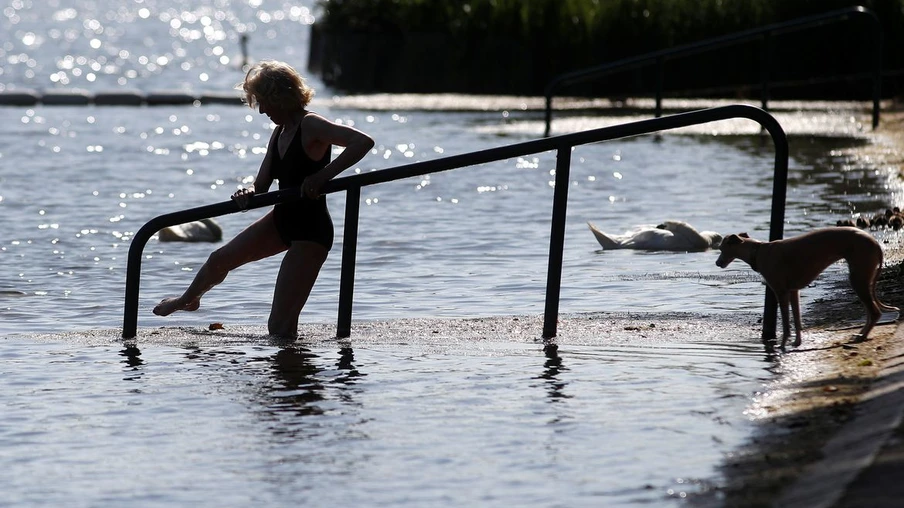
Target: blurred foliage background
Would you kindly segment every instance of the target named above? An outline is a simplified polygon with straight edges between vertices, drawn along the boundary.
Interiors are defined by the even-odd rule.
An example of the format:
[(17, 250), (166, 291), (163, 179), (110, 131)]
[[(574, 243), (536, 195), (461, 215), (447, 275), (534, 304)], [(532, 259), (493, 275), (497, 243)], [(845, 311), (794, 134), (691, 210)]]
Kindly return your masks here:
[[(555, 75), (764, 26), (860, 5), (874, 11), (882, 25), (883, 96), (899, 95), (904, 54), (904, 0), (503, 0), (322, 0), (319, 5), (322, 11), (313, 28), (309, 68), (331, 86), (349, 91), (388, 92), (447, 92), (540, 95)], [(772, 98), (869, 98), (872, 89), (869, 81), (876, 30), (866, 20), (856, 16), (848, 20), (801, 31), (771, 35), (768, 41), (756, 40), (690, 56), (668, 59), (664, 69), (664, 88), (667, 95), (722, 96), (756, 95), (761, 74), (765, 69), (773, 83)], [(627, 70), (590, 85), (578, 85), (569, 93), (618, 96), (650, 93), (655, 87), (656, 69), (651, 66)]]

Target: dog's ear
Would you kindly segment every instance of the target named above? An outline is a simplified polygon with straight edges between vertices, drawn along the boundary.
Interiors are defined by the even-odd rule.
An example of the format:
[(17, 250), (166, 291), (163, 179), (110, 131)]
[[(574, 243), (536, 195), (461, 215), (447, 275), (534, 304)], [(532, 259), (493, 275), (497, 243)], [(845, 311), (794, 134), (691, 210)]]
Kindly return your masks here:
[(743, 232), (738, 235), (738, 236), (744, 238), (750, 238), (748, 234), (749, 233)]
[(736, 234), (731, 234), (726, 238), (722, 240), (720, 247), (725, 247), (742, 243), (741, 238)]

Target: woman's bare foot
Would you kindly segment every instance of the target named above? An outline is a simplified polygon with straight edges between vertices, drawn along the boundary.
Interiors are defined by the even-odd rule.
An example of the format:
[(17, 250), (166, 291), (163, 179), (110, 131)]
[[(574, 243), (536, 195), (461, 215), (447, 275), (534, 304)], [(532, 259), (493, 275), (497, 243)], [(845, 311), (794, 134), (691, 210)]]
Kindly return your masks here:
[(199, 299), (196, 299), (186, 304), (182, 303), (182, 298), (166, 298), (159, 303), (153, 310), (153, 313), (160, 316), (166, 316), (180, 310), (187, 311), (196, 311), (200, 305)]

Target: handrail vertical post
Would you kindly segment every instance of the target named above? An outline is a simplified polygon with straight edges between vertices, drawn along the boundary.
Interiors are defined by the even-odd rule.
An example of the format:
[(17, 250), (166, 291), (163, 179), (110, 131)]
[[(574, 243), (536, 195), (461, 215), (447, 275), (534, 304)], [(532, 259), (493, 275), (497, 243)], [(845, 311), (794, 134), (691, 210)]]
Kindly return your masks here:
[(551, 226), (547, 281), (543, 334), (544, 339), (556, 337), (563, 257), (568, 193), (572, 145), (559, 146), (557, 151), (556, 174)]
[(132, 239), (128, 255), (125, 296), (122, 338), (133, 338), (137, 335), (138, 305), (140, 282), (141, 263), (143, 250), (146, 244), (147, 240), (135, 234)]
[(664, 57), (660, 57), (656, 59), (656, 71), (657, 75), (656, 84), (656, 94), (655, 115), (656, 119), (662, 116), (662, 101), (664, 82)]
[(761, 105), (762, 109), (768, 111), (769, 89), (769, 77), (771, 74), (771, 42), (770, 31), (763, 34), (761, 45)]
[[(775, 147), (773, 186), (770, 222), (770, 241), (783, 239), (783, 232), (785, 216), (789, 152), (787, 137), (779, 125), (777, 128), (769, 128)], [(776, 335), (776, 313), (778, 307), (776, 297), (771, 289), (766, 288), (765, 292), (764, 311), (762, 337), (764, 341), (774, 339)]]
[(337, 335), (338, 338), (346, 338), (350, 336), (351, 326), (355, 271), (361, 187), (360, 185), (352, 186), (347, 190), (341, 267)]
[(544, 137), (549, 137), (551, 132), (552, 110), (552, 96), (551, 92), (547, 92), (545, 99), (545, 128)]
[(879, 124), (882, 72), (882, 62), (883, 36), (881, 28), (877, 18), (873, 17), (875, 24), (878, 26), (873, 35), (875, 42), (875, 48), (873, 54), (873, 101), (872, 124), (873, 131), (877, 128)]
[(777, 300), (772, 290), (767, 287), (765, 291), (764, 304), (763, 325), (761, 338), (764, 343), (775, 339), (776, 337), (777, 316), (778, 306)]

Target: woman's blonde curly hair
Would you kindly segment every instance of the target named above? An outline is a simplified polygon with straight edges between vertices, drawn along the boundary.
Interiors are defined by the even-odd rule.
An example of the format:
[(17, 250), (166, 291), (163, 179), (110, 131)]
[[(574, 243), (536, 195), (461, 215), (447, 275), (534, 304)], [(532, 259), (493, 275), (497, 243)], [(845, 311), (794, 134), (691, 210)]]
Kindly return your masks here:
[(309, 104), (315, 93), (313, 89), (306, 85), (305, 81), (297, 71), (289, 65), (283, 62), (272, 60), (263, 60), (252, 66), (248, 71), (243, 82), (235, 87), (242, 90), (244, 94), (243, 100), (249, 107), (256, 108), (261, 102), (278, 106), (288, 110), (302, 110)]

